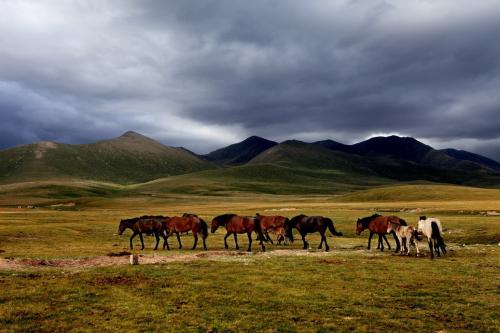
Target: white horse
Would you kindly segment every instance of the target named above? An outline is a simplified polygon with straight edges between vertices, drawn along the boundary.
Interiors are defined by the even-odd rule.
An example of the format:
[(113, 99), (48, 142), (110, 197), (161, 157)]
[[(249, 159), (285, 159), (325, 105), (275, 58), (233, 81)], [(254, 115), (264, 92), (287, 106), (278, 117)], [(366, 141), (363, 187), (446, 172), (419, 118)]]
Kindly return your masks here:
[(406, 250), (406, 255), (410, 255), (410, 250), (412, 244), (416, 247), (417, 255), (419, 257), (419, 250), (418, 243), (421, 239), (418, 235), (416, 227), (410, 226), (404, 226), (397, 223), (389, 222), (388, 225), (387, 233), (391, 233), (393, 230), (400, 243), (401, 247), (400, 254), (404, 254)]
[(420, 216), (418, 223), (418, 233), (426, 236), (428, 241), (431, 257), (432, 260), (434, 257), (434, 249), (436, 252), (438, 257), (440, 257), (440, 250), (445, 254), (447, 253), (445, 244), (442, 235), (442, 228), (441, 223), (438, 219), (434, 218), (428, 218), (425, 216)]

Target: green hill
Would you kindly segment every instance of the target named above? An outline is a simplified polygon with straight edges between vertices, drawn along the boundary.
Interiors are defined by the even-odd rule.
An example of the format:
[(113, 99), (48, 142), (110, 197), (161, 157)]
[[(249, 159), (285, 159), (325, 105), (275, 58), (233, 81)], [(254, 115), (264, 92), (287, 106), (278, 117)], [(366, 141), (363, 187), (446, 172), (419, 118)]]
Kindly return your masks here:
[(487, 189), (463, 186), (443, 185), (424, 185), (404, 185), (369, 189), (343, 195), (335, 198), (335, 201), (344, 202), (387, 202), (410, 201), (473, 201), (496, 200), (500, 197), (500, 189)]
[[(317, 170), (331, 170), (344, 175), (344, 183), (350, 183), (359, 177), (371, 177), (396, 181), (426, 181), (466, 185), (494, 186), (500, 183), (498, 174), (485, 172), (483, 169), (452, 168), (444, 161), (452, 157), (444, 157), (441, 168), (430, 164), (396, 158), (387, 154), (374, 154), (362, 155), (333, 150), (317, 144), (311, 144), (293, 140), (286, 141), (267, 150), (251, 160), (249, 164), (271, 164), (300, 169)], [(447, 156), (434, 150), (430, 150), (419, 155), (418, 160), (432, 157), (435, 161), (443, 156), (436, 156), (437, 153)], [(467, 163), (466, 161), (456, 163)]]
[(49, 179), (87, 179), (120, 183), (133, 183), (142, 182), (162, 177), (181, 174), (214, 168), (213, 165), (182, 149), (169, 147), (134, 132), (128, 132), (115, 139), (102, 141), (90, 144), (73, 145), (50, 142), (44, 142), (12, 148), (0, 152), (0, 182), (5, 183), (10, 182)]

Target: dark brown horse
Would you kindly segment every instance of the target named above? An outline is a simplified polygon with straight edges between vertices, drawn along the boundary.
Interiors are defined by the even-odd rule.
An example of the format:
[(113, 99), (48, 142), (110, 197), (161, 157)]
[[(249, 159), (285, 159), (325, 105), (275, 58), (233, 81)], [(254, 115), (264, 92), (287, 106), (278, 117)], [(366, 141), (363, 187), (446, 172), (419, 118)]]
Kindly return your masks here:
[[(205, 221), (194, 214), (189, 214), (185, 213), (182, 217), (174, 217), (168, 218), (163, 221), (163, 226), (166, 232), (166, 238), (171, 237), (175, 232), (179, 245), (179, 249), (182, 249), (182, 244), (180, 238), (180, 233), (191, 231), (193, 235), (194, 239), (194, 243), (192, 249), (196, 249), (198, 240), (198, 234), (200, 234), (202, 238), (203, 244), (203, 249), (207, 251), (206, 243), (206, 239), (208, 235), (208, 227)], [(166, 242), (167, 249), (170, 250), (168, 239)]]
[(160, 236), (164, 239), (164, 246), (165, 248), (166, 238), (164, 234), (164, 228), (162, 222), (166, 217), (160, 216), (144, 216), (140, 217), (121, 220), (118, 229), (118, 235), (122, 235), (124, 231), (129, 228), (134, 232), (130, 238), (130, 249), (133, 249), (133, 238), (138, 235), (139, 235), (141, 242), (142, 247), (141, 250), (143, 250), (145, 246), (144, 247), (143, 233), (150, 235), (154, 235), (156, 239), (156, 245), (154, 250), (157, 250), (159, 244), (159, 240)]
[(280, 216), (265, 216), (258, 213), (257, 212), (256, 217), (259, 220), (262, 232), (265, 237), (265, 240), (273, 244), (271, 237), (269, 236), (269, 232), (275, 233), (278, 238), (277, 240), (279, 245), (284, 239), (284, 225), (290, 220), (286, 217)]
[[(382, 240), (385, 240), (389, 250), (391, 249), (390, 245), (386, 237), (387, 232), (389, 223), (393, 223), (401, 225), (406, 227), (407, 223), (404, 220), (396, 216), (383, 216), (378, 214), (374, 214), (374, 215), (360, 219), (358, 218), (356, 225), (356, 234), (360, 235), (363, 230), (368, 229), (370, 232), (368, 243), (368, 250), (371, 246), (371, 241), (373, 234), (377, 234), (379, 236), (377, 249), (384, 250), (384, 245)], [(398, 240), (394, 232), (392, 232), (396, 243), (396, 251), (394, 252), (399, 252), (401, 245)]]
[(286, 235), (288, 239), (293, 242), (293, 228), (297, 229), (300, 234), (302, 238), (303, 244), (303, 249), (308, 249), (309, 245), (307, 241), (305, 240), (305, 236), (309, 233), (319, 232), (321, 236), (321, 240), (320, 244), (318, 248), (321, 249), (324, 241), (325, 247), (325, 251), (329, 251), (330, 248), (327, 242), (325, 234), (327, 229), (335, 236), (340, 236), (344, 235), (340, 232), (337, 232), (334, 226), (333, 221), (329, 218), (321, 216), (313, 216), (299, 215), (294, 217), (286, 223), (285, 228)]
[(258, 234), (260, 240), (259, 241), (263, 252), (265, 252), (265, 247), (262, 241), (265, 239), (261, 229), (260, 223), (258, 219), (254, 217), (240, 216), (233, 214), (226, 214), (215, 217), (212, 221), (211, 226), (211, 232), (213, 233), (217, 230), (219, 226), (225, 226), (227, 232), (224, 238), (224, 244), (226, 249), (228, 249), (227, 238), (232, 234), (233, 234), (236, 246), (236, 249), (240, 249), (237, 240), (237, 234), (247, 233), (249, 243), (247, 251), (251, 252), (252, 239), (251, 235), (253, 231)]

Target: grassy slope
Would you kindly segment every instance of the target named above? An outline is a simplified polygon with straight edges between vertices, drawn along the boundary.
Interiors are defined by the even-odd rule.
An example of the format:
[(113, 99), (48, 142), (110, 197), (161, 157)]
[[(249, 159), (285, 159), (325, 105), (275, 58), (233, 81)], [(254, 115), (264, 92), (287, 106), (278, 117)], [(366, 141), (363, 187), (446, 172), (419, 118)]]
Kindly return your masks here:
[(156, 178), (214, 168), (214, 166), (183, 150), (166, 146), (138, 134), (130, 132), (116, 139), (103, 141), (92, 144), (76, 145), (45, 143), (17, 147), (0, 152), (0, 181), (4, 183), (20, 181), (47, 179), (87, 179), (120, 183), (131, 183), (147, 181)]
[(444, 185), (399, 185), (401, 186), (384, 187), (365, 190), (347, 194), (335, 199), (340, 202), (370, 202), (385, 201), (389, 202), (410, 201), (472, 201), (500, 200), (500, 190), (496, 189), (486, 189), (462, 186)]

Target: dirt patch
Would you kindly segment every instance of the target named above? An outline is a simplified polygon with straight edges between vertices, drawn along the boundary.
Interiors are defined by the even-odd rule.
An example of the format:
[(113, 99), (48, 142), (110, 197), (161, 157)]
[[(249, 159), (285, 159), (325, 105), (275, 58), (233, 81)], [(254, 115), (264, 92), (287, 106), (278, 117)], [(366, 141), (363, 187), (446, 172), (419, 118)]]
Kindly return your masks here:
[[(183, 254), (163, 255), (159, 254), (147, 255), (143, 255), (139, 254), (139, 264), (165, 264), (179, 262), (191, 262), (201, 260), (212, 260), (216, 261), (223, 260), (250, 260), (256, 258), (266, 258), (286, 256), (308, 256), (319, 257), (328, 256), (329, 252), (313, 251), (307, 251), (282, 249), (269, 252), (260, 252), (256, 253), (240, 251), (214, 251), (189, 254)], [(8, 258), (0, 259), (0, 269), (20, 270), (24, 269), (52, 267), (81, 269), (86, 268), (125, 265), (129, 265), (129, 252), (123, 251), (124, 252), (110, 253), (105, 256), (94, 257), (90, 258), (68, 259), (22, 259)]]
[(119, 252), (111, 252), (106, 255), (109, 257), (116, 257), (129, 256), (133, 253), (126, 251), (123, 251)]
[(67, 203), (62, 203), (50, 205), (49, 207), (55, 208), (62, 207), (75, 207), (76, 205), (76, 203), (74, 202), (71, 202)]
[(111, 277), (100, 277), (93, 280), (91, 284), (98, 286), (105, 285), (132, 285), (138, 282), (134, 279), (126, 276), (113, 276)]
[(46, 152), (50, 149), (55, 149), (57, 148), (57, 144), (53, 142), (47, 141), (42, 141), (37, 144), (37, 147), (34, 153), (35, 153), (35, 158), (37, 159), (41, 159)]

